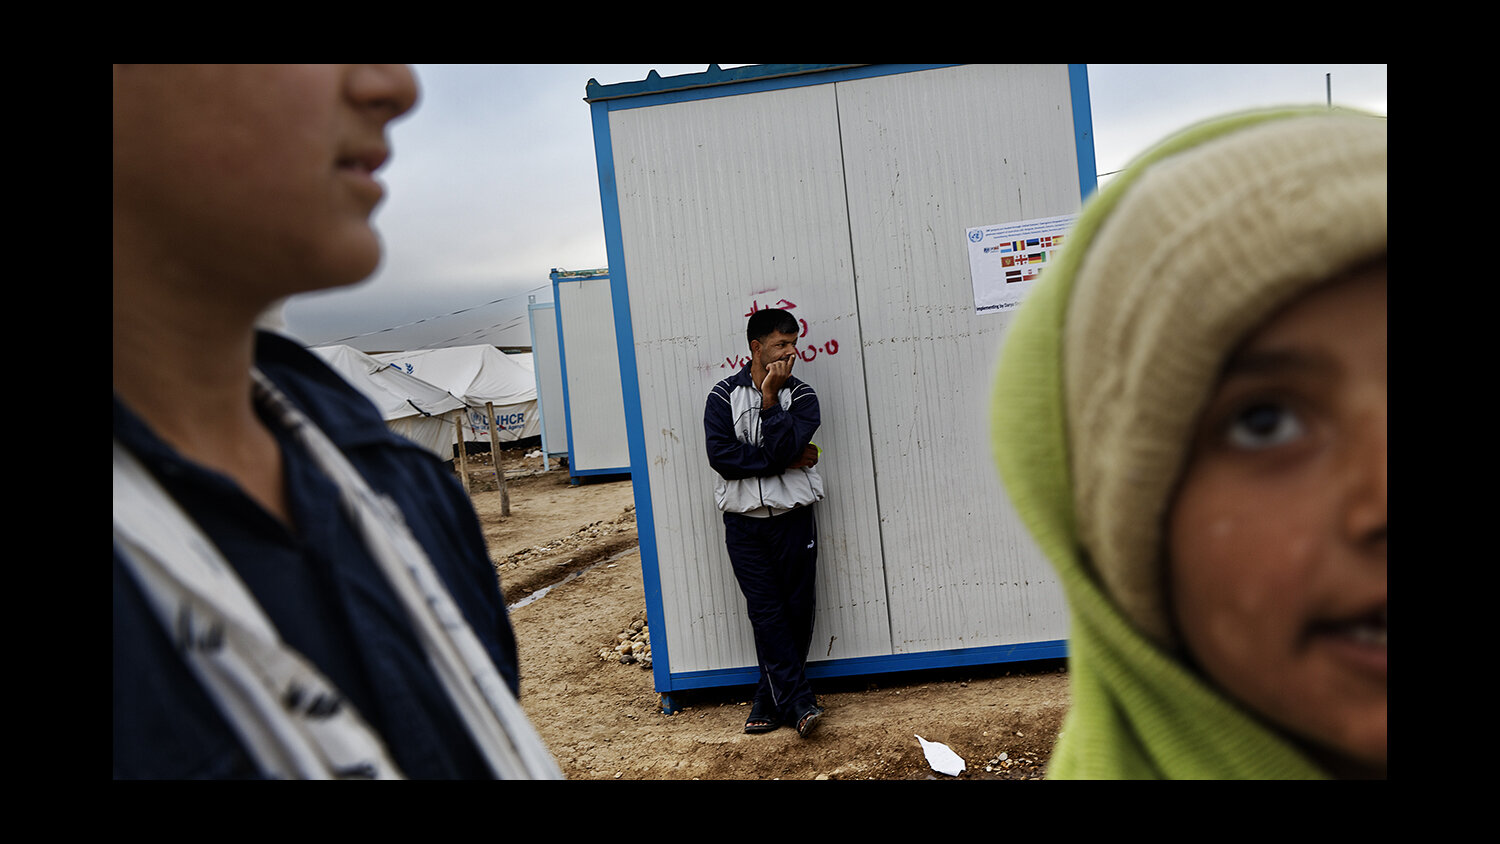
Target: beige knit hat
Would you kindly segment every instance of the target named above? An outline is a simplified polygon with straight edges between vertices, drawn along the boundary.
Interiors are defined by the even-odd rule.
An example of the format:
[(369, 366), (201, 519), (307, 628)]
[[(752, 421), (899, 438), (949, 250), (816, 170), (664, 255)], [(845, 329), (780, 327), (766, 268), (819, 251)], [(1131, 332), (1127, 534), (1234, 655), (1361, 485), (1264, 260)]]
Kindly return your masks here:
[[(1069, 242), (1069, 248), (1086, 250), (1079, 264), (1065, 330), (1064, 385), (1079, 540), (1104, 587), (1129, 619), (1160, 644), (1173, 644), (1162, 547), (1166, 514), (1194, 427), (1226, 357), (1250, 331), (1299, 294), (1346, 269), (1385, 253), (1387, 232), (1386, 119), (1324, 110), (1299, 110), (1263, 120), (1240, 119), (1230, 130), (1195, 127), (1176, 141), (1187, 148), (1164, 157), (1145, 155), (1146, 163), (1120, 176), (1131, 180), (1089, 242)], [(1194, 132), (1206, 140), (1182, 144)]]

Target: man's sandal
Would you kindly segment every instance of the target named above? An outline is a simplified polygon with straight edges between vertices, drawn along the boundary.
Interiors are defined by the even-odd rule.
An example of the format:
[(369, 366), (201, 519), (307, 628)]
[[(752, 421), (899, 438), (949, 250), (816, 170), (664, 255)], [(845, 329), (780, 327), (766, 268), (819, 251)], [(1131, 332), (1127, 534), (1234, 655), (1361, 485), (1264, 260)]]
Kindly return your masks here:
[(774, 731), (782, 725), (780, 720), (774, 713), (774, 706), (757, 701), (752, 705), (752, 709), (744, 727), (744, 733), (756, 734)]
[(802, 738), (807, 738), (812, 732), (823, 712), (820, 707), (814, 706), (803, 712), (796, 722), (796, 727), (799, 734)]

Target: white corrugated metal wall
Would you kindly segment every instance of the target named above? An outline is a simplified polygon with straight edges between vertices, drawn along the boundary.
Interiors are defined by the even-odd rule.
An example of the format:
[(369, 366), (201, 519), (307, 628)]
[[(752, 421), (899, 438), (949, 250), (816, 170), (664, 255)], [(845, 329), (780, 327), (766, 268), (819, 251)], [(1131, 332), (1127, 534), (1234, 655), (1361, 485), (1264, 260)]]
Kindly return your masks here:
[(550, 468), (551, 455), (567, 453), (566, 411), (560, 359), (561, 347), (558, 335), (554, 303), (532, 303), (527, 307), (533, 350), (533, 368), (537, 383), (538, 405), (542, 420), (542, 443), (544, 454), (544, 465)]
[(1077, 211), (1080, 196), (1067, 67), (963, 66), (621, 109), (608, 113), (608, 132), (630, 316), (645, 465), (635, 467), (638, 487), (649, 487), (651, 521), (663, 618), (652, 620), (653, 632), (665, 630), (672, 675), (755, 665), (755, 654), (744, 605), (724, 550), (722, 518), (713, 505), (714, 474), (706, 462), (701, 418), (707, 391), (745, 362), (745, 318), (757, 307), (786, 307), (804, 323), (797, 374), (816, 387), (824, 411), (819, 443), (828, 498), (818, 506), (820, 545), (818, 610), (811, 663), (1065, 639), (1066, 613), (1055, 578), (1009, 509), (992, 468), (986, 426), (989, 377), (1007, 315), (976, 313), (964, 233), (969, 227)]
[(749, 351), (743, 333), (748, 313), (759, 307), (785, 306), (808, 323), (808, 340), (837, 343), (836, 352), (799, 364), (795, 372), (815, 386), (826, 413), (816, 441), (826, 449), (822, 473), (829, 500), (817, 510), (823, 559), (841, 563), (820, 565), (815, 650), (820, 657), (843, 657), (887, 653), (889, 640), (862, 368), (837, 117), (831, 87), (818, 86), (618, 112), (611, 119), (633, 326), (662, 591), (672, 671), (695, 671), (756, 663), (742, 597), (724, 552), (722, 518), (713, 505), (714, 473), (707, 466), (702, 421), (705, 401), (712, 384), (736, 371)]
[(575, 475), (629, 472), (630, 466), (611, 287), (609, 278), (556, 279), (553, 284), (564, 357), (568, 404), (569, 470)]
[[(977, 314), (964, 233), (968, 227), (1071, 213), (1081, 205), (1066, 66), (961, 66), (840, 83), (837, 87), (861, 325), (865, 338), (864, 367), (872, 398), (870, 414), (894, 652), (930, 651), (1066, 637), (1066, 613), (1054, 576), (1001, 495), (989, 451), (987, 426), (990, 376), (1008, 314)], [(1043, 111), (1043, 104), (1064, 110), (1062, 120), (1017, 119)]]

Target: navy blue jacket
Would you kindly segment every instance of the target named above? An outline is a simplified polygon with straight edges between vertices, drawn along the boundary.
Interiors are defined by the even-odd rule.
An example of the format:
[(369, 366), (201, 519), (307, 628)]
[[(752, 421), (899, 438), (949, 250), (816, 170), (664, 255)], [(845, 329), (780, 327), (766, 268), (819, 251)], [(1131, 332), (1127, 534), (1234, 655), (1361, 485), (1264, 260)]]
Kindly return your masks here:
[[(398, 768), (411, 778), (487, 778), (492, 776), (429, 665), (401, 605), (338, 504), (337, 490), (289, 435), (273, 426), (283, 451), (294, 532), (251, 500), (229, 478), (183, 459), (115, 397), (114, 434), (186, 510), (234, 566), (285, 641), (319, 668), (382, 736)], [(449, 469), (431, 453), (390, 432), (372, 404), (313, 354), (284, 338), (262, 333), (257, 340), (256, 365), (338, 446), (374, 489), (393, 498), (460, 609), (513, 691), (519, 691), (515, 641), (483, 535), (469, 500)], [(261, 773), (179, 655), (116, 552), (113, 562), (113, 777), (118, 778), (256, 778)]]
[(809, 384), (791, 375), (778, 393), (779, 402), (771, 408), (763, 408), (762, 392), (754, 386), (749, 364), (734, 375), (715, 384), (706, 401), (704, 419), (706, 448), (709, 464), (719, 476), (715, 491), (717, 507), (725, 512), (752, 513), (809, 505), (823, 498), (822, 480), (814, 467), (787, 469), (798, 460), (822, 421), (817, 395)]

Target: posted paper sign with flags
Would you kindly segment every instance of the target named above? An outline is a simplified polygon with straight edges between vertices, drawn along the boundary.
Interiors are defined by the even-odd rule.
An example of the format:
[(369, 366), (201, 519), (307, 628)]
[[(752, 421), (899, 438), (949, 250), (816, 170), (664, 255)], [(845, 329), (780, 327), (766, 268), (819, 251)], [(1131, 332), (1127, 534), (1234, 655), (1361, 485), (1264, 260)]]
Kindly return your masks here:
[(980, 313), (995, 313), (1007, 311), (1019, 306), (1025, 294), (1062, 247), (1067, 232), (1077, 217), (1076, 213), (1001, 224), (968, 228), (967, 235), (976, 311)]

